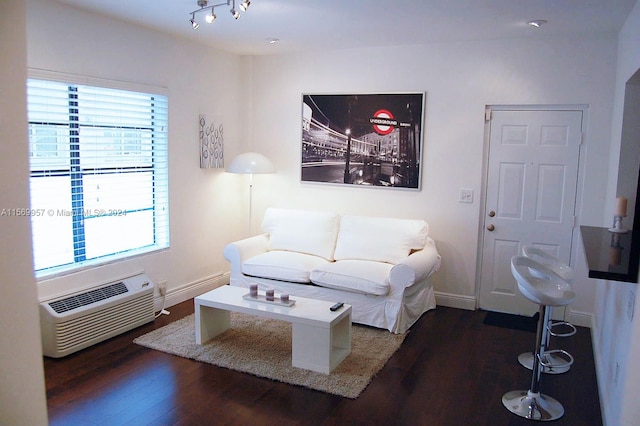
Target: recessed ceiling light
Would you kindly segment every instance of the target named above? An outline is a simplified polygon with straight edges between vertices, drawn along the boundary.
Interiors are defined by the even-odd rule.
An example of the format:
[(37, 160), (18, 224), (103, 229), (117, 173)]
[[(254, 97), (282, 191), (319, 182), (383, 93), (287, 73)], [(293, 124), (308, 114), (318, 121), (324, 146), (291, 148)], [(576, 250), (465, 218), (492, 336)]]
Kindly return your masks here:
[(280, 40), (277, 38), (269, 37), (271, 38), (267, 38), (266, 41), (270, 44), (275, 44), (279, 42)]
[(528, 25), (536, 28), (540, 28), (543, 25), (547, 23), (547, 21), (546, 20), (538, 19), (537, 20), (533, 20), (528, 22)]

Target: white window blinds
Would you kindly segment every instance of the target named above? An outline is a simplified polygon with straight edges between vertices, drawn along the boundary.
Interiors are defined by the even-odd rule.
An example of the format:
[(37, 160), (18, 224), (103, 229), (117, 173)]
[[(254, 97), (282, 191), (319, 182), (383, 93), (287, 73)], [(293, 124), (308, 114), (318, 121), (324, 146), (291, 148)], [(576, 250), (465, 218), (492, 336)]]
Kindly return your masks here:
[(29, 78), (27, 85), (28, 101), (31, 207), (28, 213), (31, 217), (35, 270), (39, 276), (169, 247), (167, 120), (167, 97), (162, 95)]

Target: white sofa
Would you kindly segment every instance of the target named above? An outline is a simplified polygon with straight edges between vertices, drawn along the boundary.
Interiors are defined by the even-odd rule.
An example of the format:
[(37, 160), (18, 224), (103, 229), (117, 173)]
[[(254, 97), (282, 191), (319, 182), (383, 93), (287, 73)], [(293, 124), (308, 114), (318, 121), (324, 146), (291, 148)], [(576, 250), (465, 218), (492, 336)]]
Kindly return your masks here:
[(434, 292), (430, 279), (439, 268), (441, 259), (434, 242), (428, 235), (428, 224), (422, 220), (386, 218), (346, 215), (342, 216), (333, 212), (269, 208), (265, 213), (262, 225), (263, 234), (228, 244), (224, 249), (224, 255), (231, 265), (230, 285), (248, 288), (250, 283), (258, 283), (260, 289), (273, 288), (276, 293), (288, 293), (294, 298), (298, 296), (352, 304), (352, 322), (386, 329), (395, 333), (404, 333), (425, 312), (436, 307)]

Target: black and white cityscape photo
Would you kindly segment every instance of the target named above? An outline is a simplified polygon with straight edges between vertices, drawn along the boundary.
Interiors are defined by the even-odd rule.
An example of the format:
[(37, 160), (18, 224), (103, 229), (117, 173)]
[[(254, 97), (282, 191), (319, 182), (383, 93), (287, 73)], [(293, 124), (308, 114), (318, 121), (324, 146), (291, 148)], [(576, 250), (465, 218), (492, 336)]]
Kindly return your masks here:
[(388, 94), (303, 94), (301, 181), (314, 182), (419, 189), (422, 148), (422, 123), (424, 103), (424, 93), (396, 93)]

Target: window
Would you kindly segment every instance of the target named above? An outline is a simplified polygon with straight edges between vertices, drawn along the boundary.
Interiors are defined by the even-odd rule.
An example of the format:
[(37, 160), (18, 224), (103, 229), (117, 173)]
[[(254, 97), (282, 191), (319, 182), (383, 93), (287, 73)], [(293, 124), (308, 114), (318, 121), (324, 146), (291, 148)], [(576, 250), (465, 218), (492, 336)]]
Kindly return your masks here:
[(28, 100), (31, 208), (28, 213), (32, 221), (33, 253), (36, 275), (41, 276), (169, 247), (167, 133), (167, 98), (163, 95), (29, 78), (27, 86)]

